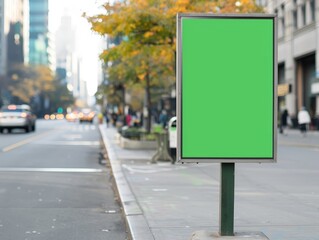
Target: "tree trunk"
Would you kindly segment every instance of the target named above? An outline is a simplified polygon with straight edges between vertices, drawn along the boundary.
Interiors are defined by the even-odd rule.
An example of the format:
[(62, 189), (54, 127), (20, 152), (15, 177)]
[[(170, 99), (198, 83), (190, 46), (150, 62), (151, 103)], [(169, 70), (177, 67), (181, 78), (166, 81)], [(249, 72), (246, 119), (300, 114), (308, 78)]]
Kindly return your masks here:
[(146, 105), (148, 114), (147, 118), (146, 129), (147, 133), (150, 133), (151, 131), (151, 101), (150, 84), (150, 80), (149, 71), (147, 71), (146, 76)]

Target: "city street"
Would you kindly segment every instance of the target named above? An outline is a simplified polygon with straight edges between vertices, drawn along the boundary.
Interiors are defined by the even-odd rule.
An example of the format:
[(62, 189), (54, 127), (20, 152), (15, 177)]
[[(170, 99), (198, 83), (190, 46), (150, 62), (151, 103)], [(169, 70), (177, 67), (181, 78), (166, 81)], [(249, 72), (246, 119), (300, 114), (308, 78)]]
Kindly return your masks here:
[(95, 124), (60, 121), (50, 121), (38, 120), (36, 132), (26, 134), (21, 129), (9, 134), (0, 134), (0, 239), (4, 240), (31, 239), (61, 240), (80, 239), (86, 240), (91, 239), (126, 239), (124, 220), (119, 206), (114, 195), (109, 169), (99, 164), (100, 140), (99, 131)]
[[(201, 230), (218, 232), (219, 226), (220, 164), (178, 164), (172, 165), (168, 162), (150, 163), (150, 159), (155, 152), (143, 150), (129, 150), (118, 147), (114, 129), (99, 127), (105, 133), (104, 137), (109, 149), (111, 161), (119, 182), (118, 186), (123, 193), (121, 197), (126, 215), (133, 235), (133, 239), (180, 240), (190, 239), (193, 232)], [(277, 163), (248, 163), (236, 164), (235, 183), (235, 205), (234, 232), (243, 232), (262, 231), (270, 240), (319, 240), (319, 136), (318, 132), (311, 132), (305, 138), (296, 130), (290, 130), (287, 136), (278, 135), (278, 158)], [(131, 190), (131, 196), (123, 181), (123, 177)]]
[(276, 1), (146, 0), (138, 1), (108, 0), (0, 0), (0, 240), (205, 240), (209, 239), (296, 240), (319, 240), (319, 0), (280, 0)]
[[(39, 120), (36, 132), (27, 134), (19, 130), (12, 133), (0, 135), (0, 195), (0, 239), (10, 240), (23, 239), (127, 239), (121, 209), (114, 199), (114, 193), (111, 185), (109, 169), (99, 164), (100, 139), (98, 127), (94, 124), (69, 123), (65, 121), (49, 121)], [(115, 137), (116, 130), (102, 125), (100, 129), (109, 139), (110, 158), (119, 164), (123, 175), (118, 183), (124, 184), (131, 194), (120, 190), (124, 187), (119, 185), (124, 212), (134, 239), (179, 240), (189, 239), (193, 232), (199, 230), (218, 231), (219, 221), (219, 164), (180, 164), (172, 165), (167, 162), (150, 163), (154, 150), (127, 150), (119, 147)], [(318, 159), (319, 147), (319, 132), (312, 132), (304, 139), (298, 131), (290, 130), (287, 136), (278, 135), (278, 162), (263, 164), (236, 164), (235, 213), (235, 231), (262, 231), (270, 240), (318, 240), (319, 216), (319, 163)]]

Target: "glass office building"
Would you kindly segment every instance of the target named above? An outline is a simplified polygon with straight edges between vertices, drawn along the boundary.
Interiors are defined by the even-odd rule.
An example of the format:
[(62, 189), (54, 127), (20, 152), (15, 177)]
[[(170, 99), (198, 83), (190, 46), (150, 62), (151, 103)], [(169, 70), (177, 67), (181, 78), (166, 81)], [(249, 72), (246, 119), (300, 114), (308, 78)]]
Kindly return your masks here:
[(29, 28), (30, 32), (29, 41), (29, 63), (34, 64), (49, 65), (49, 59), (48, 48), (49, 44), (48, 33), (48, 0), (29, 0), (30, 18), (30, 24)]

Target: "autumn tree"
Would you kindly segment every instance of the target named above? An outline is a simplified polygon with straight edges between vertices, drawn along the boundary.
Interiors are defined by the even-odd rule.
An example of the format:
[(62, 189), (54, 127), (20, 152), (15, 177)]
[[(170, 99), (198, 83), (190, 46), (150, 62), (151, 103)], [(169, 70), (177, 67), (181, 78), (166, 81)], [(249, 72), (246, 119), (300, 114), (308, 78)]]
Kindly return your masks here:
[(73, 104), (74, 100), (72, 95), (67, 89), (66, 85), (61, 83), (54, 75), (50, 68), (46, 66), (38, 65), (32, 65), (16, 64), (12, 65), (8, 72), (8, 77), (6, 80), (6, 87), (10, 93), (11, 97), (10, 103), (19, 104), (25, 103), (31, 105), (33, 109), (39, 116), (44, 114), (45, 109), (44, 102), (48, 101), (50, 104), (46, 110), (49, 112), (53, 112), (56, 111), (57, 107), (61, 107), (65, 108), (72, 104)]
[[(119, 43), (103, 51), (100, 56), (108, 66), (109, 80), (114, 83), (121, 84), (127, 87), (136, 84), (140, 84), (145, 88), (146, 100), (146, 105), (149, 114), (151, 113), (152, 99), (152, 89), (160, 87), (166, 89), (175, 82), (175, 58), (176, 46), (175, 42), (176, 28), (176, 14), (180, 12), (210, 12), (214, 13), (247, 12), (261, 12), (261, 8), (255, 5), (254, 0), (229, 0), (231, 1), (219, 0), (212, 1), (206, 0), (136, 0), (132, 1), (117, 2), (113, 4), (109, 3), (104, 4), (104, 13), (96, 16), (86, 17), (92, 26), (92, 30), (102, 35), (106, 35), (112, 38), (119, 38), (123, 40)], [(147, 131), (149, 132), (151, 127), (151, 116), (148, 117)]]
[(54, 90), (54, 84), (53, 86), (54, 77), (51, 71), (48, 67), (44, 66), (33, 66), (21, 64), (17, 64), (12, 66), (9, 71), (7, 82), (8, 88), (12, 96), (16, 98), (19, 101), (23, 103), (30, 103), (33, 97), (40, 93), (50, 92)]

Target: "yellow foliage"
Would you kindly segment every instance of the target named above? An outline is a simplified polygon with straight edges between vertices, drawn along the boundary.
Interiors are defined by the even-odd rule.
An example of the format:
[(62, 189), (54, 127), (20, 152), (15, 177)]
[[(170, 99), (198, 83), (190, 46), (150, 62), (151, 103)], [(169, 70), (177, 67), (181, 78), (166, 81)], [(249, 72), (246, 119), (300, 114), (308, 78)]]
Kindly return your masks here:
[(144, 32), (144, 37), (147, 38), (152, 37), (154, 34), (154, 32), (149, 31), (145, 33)]
[(140, 73), (142, 74), (138, 74), (138, 78), (141, 80), (144, 80), (145, 79), (146, 73)]
[(42, 66), (30, 66), (21, 64), (13, 66), (10, 70), (12, 76), (12, 80), (14, 80), (10, 82), (8, 87), (12, 95), (17, 97), (23, 101), (27, 103), (31, 100), (30, 99), (40, 92), (45, 92), (54, 91), (55, 87), (53, 83), (54, 79), (51, 71), (48, 67)]
[[(118, 46), (103, 51), (100, 56), (106, 63), (112, 61), (112, 66), (108, 68), (111, 81), (117, 82), (134, 84), (139, 83), (145, 84), (149, 78), (152, 86), (166, 86), (172, 84), (175, 79), (176, 26), (176, 13), (199, 12), (204, 13), (211, 12), (215, 13), (254, 12), (261, 12), (261, 8), (255, 5), (254, 0), (154, 0), (134, 0), (130, 1), (117, 1), (113, 4), (107, 3), (104, 5), (105, 13), (91, 17), (86, 17), (92, 26), (92, 30), (97, 32), (102, 35), (106, 35), (114, 37), (125, 38)], [(240, 5), (235, 3), (240, 1)]]

